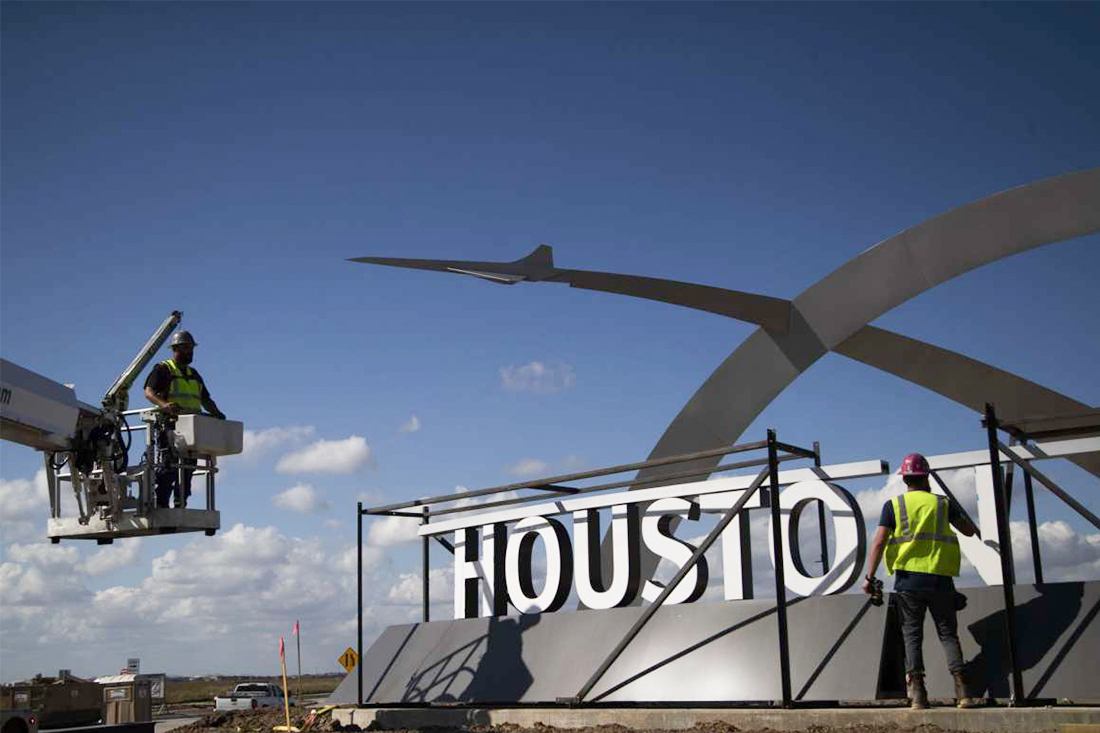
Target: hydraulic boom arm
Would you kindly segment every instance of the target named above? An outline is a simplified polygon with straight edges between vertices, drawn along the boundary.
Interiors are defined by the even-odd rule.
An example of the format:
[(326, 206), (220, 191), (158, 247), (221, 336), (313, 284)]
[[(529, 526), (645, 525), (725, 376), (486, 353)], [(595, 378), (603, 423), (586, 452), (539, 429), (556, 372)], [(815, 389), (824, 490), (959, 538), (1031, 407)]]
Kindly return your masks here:
[(128, 394), (134, 380), (150, 361), (183, 317), (181, 311), (172, 311), (168, 318), (161, 324), (134, 358), (128, 367), (124, 370), (107, 391), (103, 399), (103, 407), (109, 411), (122, 412), (128, 408)]

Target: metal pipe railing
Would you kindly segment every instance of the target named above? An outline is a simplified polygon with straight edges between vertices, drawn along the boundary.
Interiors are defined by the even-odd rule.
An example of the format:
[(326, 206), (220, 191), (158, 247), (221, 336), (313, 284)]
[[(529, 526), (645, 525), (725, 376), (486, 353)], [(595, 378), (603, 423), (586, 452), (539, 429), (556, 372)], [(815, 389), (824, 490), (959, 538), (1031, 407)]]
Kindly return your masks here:
[(783, 550), (778, 471), (779, 460), (777, 443), (774, 430), (769, 429), (767, 433), (769, 467), (768, 472), (770, 487), (769, 491), (773, 552), (775, 559), (774, 568), (781, 682), (782, 706), (789, 707), (792, 701), (787, 616), (786, 590), (784, 572), (784, 562), (785, 554)]
[(663, 458), (618, 465), (606, 468), (556, 476), (536, 481), (515, 483), (482, 489), (419, 499), (372, 508), (366, 512), (372, 514), (430, 505), (529, 488), (534, 488), (618, 473), (646, 469), (718, 456), (760, 449), (767, 446), (767, 441), (758, 441)]
[(571, 702), (578, 703), (582, 701), (652, 617), (687, 574), (695, 567), (699, 560), (757, 491), (773, 469), (770, 467), (760, 472), (738, 500), (723, 516), (687, 561), (666, 585), (660, 594), (644, 611), (578, 692)]
[(1010, 705), (1022, 704), (1024, 700), (1022, 676), (1017, 664), (1016, 625), (1014, 591), (1014, 578), (1010, 529), (1004, 483), (998, 451), (1002, 449), (1007, 452), (1007, 447), (1003, 447), (997, 436), (998, 424), (993, 405), (988, 402), (985, 406), (985, 417), (984, 421), (987, 433), (990, 464), (994, 486), (994, 499), (996, 514), (1005, 616), (1006, 657), (1010, 673), (1011, 685)]
[[(747, 467), (765, 466), (731, 508), (723, 516), (653, 603), (648, 607), (574, 698), (566, 702), (580, 703), (657, 611), (734, 518), (738, 517), (744, 506), (770, 476), (769, 503), (772, 508), (774, 555), (781, 560), (777, 569), (777, 610), (783, 705), (791, 705), (790, 666), (786, 611), (786, 598), (782, 564), (781, 530), (779, 520), (779, 463), (810, 457), (820, 466), (820, 450), (816, 442), (812, 450), (776, 441), (775, 430), (769, 430), (765, 440), (651, 460), (625, 464), (544, 479), (410, 501), (364, 509), (361, 501), (357, 505), (357, 602), (358, 704), (363, 705), (362, 642), (362, 568), (363, 518), (366, 514), (419, 518), (423, 526), (434, 516), (544, 500), (548, 493), (573, 495), (590, 493), (629, 486), (638, 487)], [(768, 449), (768, 457), (730, 463), (704, 469), (681, 471), (642, 481), (632, 479), (579, 488), (559, 485), (564, 482), (681, 463), (762, 448)], [(448, 507), (432, 511), (429, 505), (517, 490), (526, 488), (547, 492), (500, 501), (461, 507)], [(430, 617), (430, 536), (422, 538), (422, 617), (426, 623)], [(455, 548), (440, 538), (436, 537), (452, 554)], [(822, 557), (826, 557), (825, 537), (822, 533)], [(420, 506), (421, 512), (402, 511)]]
[[(574, 496), (630, 486), (637, 488), (647, 487), (678, 479), (711, 475), (715, 473), (768, 464), (766, 458), (719, 465), (711, 468), (667, 474), (659, 478), (639, 481), (635, 479), (630, 479), (587, 487), (574, 489), (569, 492), (561, 492), (565, 495)], [(470, 506), (450, 507), (435, 510), (431, 513), (433, 517), (451, 514), (547, 500), (547, 494), (537, 494)], [(798, 458), (797, 455), (784, 458)], [(368, 510), (367, 514), (374, 513)]]
[(1008, 447), (996, 439), (994, 434), (993, 441), (997, 449), (1011, 461), (1022, 468), (1025, 473), (1041, 483), (1056, 496), (1076, 511), (1100, 530), (1100, 517), (1094, 514), (1040, 471), (1018, 456)]

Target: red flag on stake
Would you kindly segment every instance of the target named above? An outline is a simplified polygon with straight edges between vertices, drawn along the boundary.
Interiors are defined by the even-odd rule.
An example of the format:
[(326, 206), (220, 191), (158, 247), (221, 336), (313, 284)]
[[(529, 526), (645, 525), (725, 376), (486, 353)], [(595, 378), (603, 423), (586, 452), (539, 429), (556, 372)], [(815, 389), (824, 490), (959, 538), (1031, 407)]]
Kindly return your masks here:
[(299, 634), (299, 620), (296, 620), (292, 632), (293, 635), (298, 636)]
[(284, 637), (280, 636), (279, 643), (279, 650), (280, 658), (283, 659), (285, 658), (285, 648)]

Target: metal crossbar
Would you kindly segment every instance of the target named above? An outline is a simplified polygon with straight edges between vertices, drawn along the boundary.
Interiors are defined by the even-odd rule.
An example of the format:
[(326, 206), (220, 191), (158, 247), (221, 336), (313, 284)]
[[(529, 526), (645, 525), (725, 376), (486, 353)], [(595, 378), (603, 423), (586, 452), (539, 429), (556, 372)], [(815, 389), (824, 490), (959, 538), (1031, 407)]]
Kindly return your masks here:
[(974, 527), (976, 536), (981, 539), (980, 529), (978, 524), (969, 514), (948, 486), (942, 479), (934, 469), (930, 474), (944, 493), (954, 506), (970, 524)]
[(645, 610), (599, 667), (577, 693), (572, 702), (582, 702), (594, 686), (629, 645), (684, 578), (696, 565), (699, 560), (757, 491), (771, 472), (769, 467), (760, 472), (738, 500), (723, 516), (687, 561), (667, 584), (658, 597)]
[(1018, 466), (1029, 476), (1033, 478), (1043, 485), (1060, 499), (1067, 504), (1100, 530), (1100, 519), (1063, 489), (1037, 469), (1011, 451), (1009, 447), (997, 440), (996, 445), (999, 451), (1011, 461)]
[[(1024, 701), (1024, 692), (1021, 672), (1017, 664), (1014, 586), (1014, 567), (1011, 549), (1011, 539), (1008, 514), (1007, 499), (998, 451), (1007, 449), (999, 440), (997, 436), (998, 424), (993, 405), (988, 403), (985, 406), (985, 424), (987, 435), (991, 470), (994, 486), (994, 500), (997, 524), (997, 536), (1002, 574), (1002, 587), (1005, 612), (1005, 625), (1006, 659), (1010, 673), (1011, 688), (1010, 705), (1016, 705)], [(1011, 459), (1015, 454), (1008, 453)]]
[[(358, 668), (358, 700), (363, 704), (362, 635), (362, 565), (363, 517), (368, 515), (419, 518), (424, 525), (435, 516), (544, 500), (547, 495), (577, 495), (625, 487), (637, 488), (665, 484), (671, 481), (748, 467), (765, 466), (665, 587), (654, 602), (648, 607), (574, 698), (562, 701), (573, 704), (581, 702), (634, 639), (679, 584), (770, 476), (769, 492), (776, 557), (782, 556), (779, 522), (779, 463), (808, 458), (820, 466), (820, 452), (817, 443), (812, 450), (776, 441), (775, 430), (768, 430), (767, 440), (747, 443), (657, 459), (624, 464), (529, 482), (511, 484), (364, 509), (361, 502), (357, 506), (359, 556), (357, 569), (358, 613), (357, 649), (360, 656)], [(682, 463), (767, 448), (767, 457), (666, 473), (656, 478), (639, 481), (635, 478), (585, 487), (565, 486), (568, 482)], [(783, 684), (782, 700), (784, 705), (791, 705), (791, 692), (785, 592), (782, 567), (776, 567), (777, 614), (780, 664)], [(431, 510), (432, 505), (512, 491), (532, 489), (543, 493), (467, 506), (453, 506)], [(428, 622), (428, 582), (430, 537), (425, 535), (422, 539), (423, 620)], [(435, 540), (453, 554), (456, 547), (436, 535)], [(823, 534), (822, 553), (824, 559), (826, 551)], [(408, 510), (420, 507), (420, 512)]]
[(551, 484), (559, 484), (589, 478), (657, 467), (735, 453), (756, 450), (767, 447), (767, 441), (758, 441), (663, 458), (618, 465), (605, 468), (551, 477), (532, 482), (521, 482), (476, 490), (419, 499), (362, 510), (365, 514), (379, 514), (414, 507), (419, 507), (487, 495), (530, 488), (546, 487)]
[[(719, 465), (711, 468), (666, 474), (662, 477), (640, 481), (631, 479), (576, 489), (569, 493), (573, 495), (585, 494), (619, 488), (628, 487), (641, 488), (678, 479), (709, 475), (730, 470), (766, 465), (768, 461), (764, 458)], [(489, 502), (472, 506), (450, 507), (433, 511), (430, 516), (434, 517), (470, 511), (475, 509), (479, 511), (492, 508), (546, 500), (546, 495), (531, 495), (493, 502)], [(784, 456), (784, 461), (800, 456)]]

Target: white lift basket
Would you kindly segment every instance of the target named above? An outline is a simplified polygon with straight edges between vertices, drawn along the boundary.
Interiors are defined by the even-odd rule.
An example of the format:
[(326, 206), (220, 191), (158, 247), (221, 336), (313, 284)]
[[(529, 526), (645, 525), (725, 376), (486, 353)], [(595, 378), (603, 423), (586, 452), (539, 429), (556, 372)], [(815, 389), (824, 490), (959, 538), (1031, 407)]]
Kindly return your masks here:
[[(243, 446), (243, 423), (200, 415), (181, 415), (169, 434), (178, 455), (186, 461), (172, 463), (170, 468), (179, 472), (177, 479), (183, 486), (185, 470), (193, 470), (191, 495), (185, 508), (161, 507), (156, 506), (156, 462), (154, 435), (159, 429), (157, 409), (128, 411), (126, 415), (138, 415), (143, 425), (123, 428), (125, 433), (144, 435), (145, 445), (141, 462), (118, 473), (98, 468), (87, 474), (55, 466), (47, 454), (46, 466), (51, 512), (46, 533), (54, 544), (63, 539), (95, 539), (101, 544), (107, 544), (118, 538), (201, 531), (212, 536), (220, 527), (220, 515), (216, 508), (215, 483), (218, 457), (240, 453)], [(62, 517), (62, 500), (65, 484), (69, 485), (76, 497), (77, 516)], [(200, 494), (205, 494), (204, 506), (198, 508)]]

